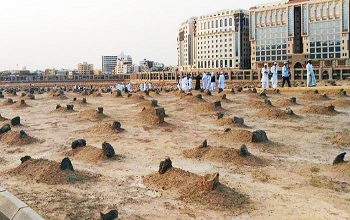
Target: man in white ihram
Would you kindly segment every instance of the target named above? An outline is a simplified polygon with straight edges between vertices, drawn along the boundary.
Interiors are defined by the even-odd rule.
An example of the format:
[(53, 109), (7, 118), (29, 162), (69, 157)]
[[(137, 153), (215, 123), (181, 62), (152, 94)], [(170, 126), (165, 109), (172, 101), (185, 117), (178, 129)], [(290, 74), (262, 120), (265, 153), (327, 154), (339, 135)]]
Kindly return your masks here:
[(212, 91), (216, 89), (216, 76), (214, 72), (213, 71), (211, 75), (211, 79), (210, 90)]
[(203, 83), (203, 90), (206, 90), (207, 89), (208, 79), (207, 74), (205, 73), (203, 73), (202, 81)]
[(271, 78), (272, 88), (276, 89), (278, 86), (278, 69), (277, 62), (274, 62), (274, 64), (271, 68), (272, 77)]
[(306, 67), (307, 71), (307, 87), (312, 87), (317, 85), (317, 82), (316, 81), (314, 72), (311, 59), (310, 60), (309, 58), (308, 63)]
[(225, 77), (223, 73), (224, 72), (220, 72), (219, 80), (218, 89), (219, 87), (219, 92), (223, 91), (225, 88)]
[(188, 78), (188, 89), (191, 90), (193, 89), (192, 77), (190, 75)]
[(268, 89), (269, 87), (269, 70), (268, 65), (269, 64), (265, 63), (263, 68), (261, 69), (262, 79), (261, 77), (262, 88), (264, 89)]
[(182, 79), (182, 91), (187, 91), (188, 89), (188, 85), (187, 87), (188, 83), (188, 80), (186, 75), (184, 75)]

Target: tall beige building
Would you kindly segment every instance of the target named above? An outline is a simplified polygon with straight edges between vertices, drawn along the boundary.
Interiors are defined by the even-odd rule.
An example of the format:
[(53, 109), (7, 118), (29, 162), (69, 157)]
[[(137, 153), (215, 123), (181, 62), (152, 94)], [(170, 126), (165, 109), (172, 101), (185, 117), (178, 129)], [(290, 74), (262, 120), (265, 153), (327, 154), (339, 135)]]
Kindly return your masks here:
[(93, 64), (89, 64), (86, 62), (82, 63), (79, 63), (78, 66), (78, 73), (84, 75), (88, 75), (93, 73)]
[[(314, 66), (317, 72), (333, 73), (337, 74), (344, 71), (348, 71), (350, 64), (349, 60), (350, 56), (349, 49), (349, 0), (287, 0), (273, 3), (255, 6), (250, 9), (250, 27), (251, 55), (252, 69), (257, 69), (262, 67), (264, 62), (272, 64), (275, 60), (282, 65), (283, 61), (288, 60), (292, 69), (301, 69), (305, 63), (309, 58), (314, 60)], [(300, 77), (296, 71), (296, 78)]]
[(238, 68), (236, 69), (250, 68), (250, 53), (249, 30), (249, 12), (244, 10), (223, 10), (210, 14), (201, 16), (197, 18), (196, 39), (196, 55), (195, 66), (200, 69)]
[(182, 23), (179, 29), (178, 38), (177, 40), (178, 44), (177, 51), (178, 49), (178, 66), (181, 71), (184, 70), (189, 70), (193, 68), (195, 63), (196, 49), (195, 45), (196, 23), (197, 18), (193, 17)]

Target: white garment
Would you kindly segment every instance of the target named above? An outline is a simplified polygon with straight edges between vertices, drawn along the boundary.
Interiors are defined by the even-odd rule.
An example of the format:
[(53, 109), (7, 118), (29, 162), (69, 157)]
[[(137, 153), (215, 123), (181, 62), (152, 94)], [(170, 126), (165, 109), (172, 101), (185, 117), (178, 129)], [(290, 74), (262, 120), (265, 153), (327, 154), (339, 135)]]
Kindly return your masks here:
[(191, 76), (188, 80), (188, 89), (191, 90), (193, 89), (192, 78)]
[(207, 84), (206, 88), (209, 90), (211, 87), (211, 76), (209, 73), (207, 76)]
[(307, 87), (309, 87), (316, 86), (317, 84), (315, 77), (315, 76), (312, 64), (308, 63), (306, 67), (307, 71)]
[(208, 83), (208, 79), (206, 74), (204, 74), (202, 78), (203, 85), (203, 89), (206, 90), (207, 88)]
[(219, 83), (218, 88), (221, 89), (225, 89), (225, 76), (222, 74), (220, 74), (219, 79)]
[(151, 91), (152, 87), (152, 84), (150, 83), (149, 82), (148, 87)]
[(144, 83), (143, 87), (144, 85), (144, 89), (146, 92), (147, 88), (147, 85), (145, 81)]
[(182, 79), (180, 78), (179, 77), (178, 82), (177, 88), (180, 90), (182, 89)]
[(188, 85), (188, 81), (187, 76), (186, 76), (182, 78), (182, 89), (183, 91), (187, 91), (188, 90), (188, 86), (186, 85)]
[(141, 83), (140, 86), (140, 91), (144, 91), (144, 87), (142, 86), (145, 84)]
[[(216, 89), (216, 77), (213, 72), (210, 77), (210, 90), (212, 91)], [(214, 82), (212, 82), (212, 78), (214, 77)]]
[(128, 91), (130, 92), (131, 90), (131, 84), (129, 83), (128, 82), (127, 86), (126, 86)]
[(262, 78), (261, 80), (262, 84), (262, 88), (267, 89), (269, 88), (269, 79), (268, 74), (269, 76), (269, 71), (268, 66), (266, 69), (265, 67), (261, 69)]
[(275, 65), (271, 67), (271, 72), (273, 75), (271, 79), (272, 85), (272, 86), (275, 90), (278, 86), (278, 72), (277, 65), (276, 67)]

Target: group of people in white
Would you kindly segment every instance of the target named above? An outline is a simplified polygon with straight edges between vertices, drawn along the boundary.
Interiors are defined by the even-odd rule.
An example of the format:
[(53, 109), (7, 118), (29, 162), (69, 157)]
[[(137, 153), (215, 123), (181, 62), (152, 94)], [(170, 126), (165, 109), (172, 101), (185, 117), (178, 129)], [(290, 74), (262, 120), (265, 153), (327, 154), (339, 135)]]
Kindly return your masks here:
[(114, 85), (110, 85), (110, 88), (112, 91), (117, 90), (129, 92), (131, 91), (131, 84), (130, 82), (126, 84), (124, 82), (122, 83), (118, 83)]
[[(262, 88), (267, 89), (270, 87), (270, 80), (272, 88), (276, 89), (278, 86), (278, 67), (277, 62), (274, 62), (274, 65), (273, 65), (270, 70), (267, 63), (265, 63), (263, 68), (261, 70), (262, 77), (261, 78)], [(307, 66), (306, 64), (307, 74), (307, 87), (312, 87), (317, 85), (316, 78), (315, 80), (315, 75), (312, 64), (312, 59), (311, 61), (309, 58)], [(285, 61), (283, 66), (282, 69), (282, 89), (284, 86), (286, 82), (290, 88), (291, 87), (290, 78), (291, 74), (290, 73), (290, 69), (287, 61)]]
[(146, 91), (154, 89), (153, 88), (153, 86), (151, 82), (145, 83), (147, 82), (142, 82), (144, 83), (140, 83), (139, 87), (141, 92), (142, 91)]
[[(215, 73), (213, 72), (209, 73), (208, 71), (208, 73), (204, 73), (202, 77), (202, 88), (205, 90), (214, 91), (218, 87), (219, 90), (221, 90), (225, 89), (225, 80), (226, 82), (225, 76), (223, 72), (220, 72), (220, 75), (218, 79), (218, 86), (217, 83), (217, 77)], [(179, 90), (185, 91), (192, 90), (193, 88), (193, 81), (191, 76), (186, 76), (185, 74), (182, 78), (178, 78), (178, 84), (177, 86)]]

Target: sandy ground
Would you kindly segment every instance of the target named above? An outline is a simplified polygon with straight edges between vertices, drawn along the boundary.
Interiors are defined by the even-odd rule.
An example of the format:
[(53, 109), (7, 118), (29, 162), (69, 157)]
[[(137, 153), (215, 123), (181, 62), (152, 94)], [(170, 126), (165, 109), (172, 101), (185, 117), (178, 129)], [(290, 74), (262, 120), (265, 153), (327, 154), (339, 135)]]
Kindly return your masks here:
[[(100, 97), (86, 96), (87, 104), (78, 103), (83, 98), (80, 94), (66, 93), (67, 99), (54, 98), (47, 93), (40, 95), (36, 94), (36, 100), (26, 99), (27, 106), (1, 105), (0, 112), (3, 117), (10, 119), (20, 115), (22, 125), (12, 127), (12, 131), (24, 130), (32, 139), (28, 142), (20, 142), (0, 134), (0, 184), (29, 205), (46, 219), (98, 219), (100, 210), (106, 207), (119, 209), (119, 219), (350, 219), (350, 164), (332, 166), (333, 159), (342, 152), (349, 152), (350, 108), (350, 97), (336, 95), (342, 87), (350, 94), (350, 86), (329, 87), (317, 87), (320, 94), (312, 94), (314, 89), (298, 88), (280, 89), (280, 95), (271, 90), (267, 91), (267, 96), (273, 106), (266, 105), (263, 98), (248, 91), (233, 94), (226, 90), (227, 100), (221, 99), (222, 95), (214, 91), (213, 96), (203, 95), (203, 102), (194, 97), (200, 92), (193, 91), (193, 97), (187, 96), (174, 92), (156, 94), (152, 93), (143, 101), (136, 98), (117, 98), (109, 94), (104, 94)], [(218, 207), (211, 204), (210, 194), (205, 201), (183, 199), (175, 187), (164, 187), (145, 183), (144, 178), (158, 171), (159, 164), (167, 155), (172, 159), (173, 166), (202, 176), (218, 172), (221, 184), (245, 198), (243, 206)], [(36, 159), (42, 158), (59, 163), (65, 156), (69, 155), (75, 170), (94, 177), (83, 181), (76, 181), (69, 183), (55, 184), (51, 176), (38, 178), (39, 169), (16, 172), (21, 163), (19, 158), (28, 155)], [(101, 149), (104, 141), (111, 143), (119, 157), (114, 160), (105, 160), (98, 157), (93, 149), (87, 150), (85, 155), (72, 156), (71, 147), (72, 141), (81, 138), (86, 139), (87, 145)], [(239, 149), (243, 143), (247, 145), (249, 152), (264, 163), (260, 164), (222, 159), (222, 155), (214, 149)], [(158, 105), (165, 108), (167, 116), (163, 125), (151, 124), (141, 113), (143, 107), (152, 108), (149, 102), (153, 99), (158, 100)], [(253, 143), (235, 135), (236, 130), (254, 131), (265, 130), (270, 141), (265, 143)], [(184, 155), (184, 151), (198, 147), (206, 138), (213, 149), (212, 155), (199, 158), (192, 158)], [(54, 111), (57, 104), (64, 105), (74, 103), (74, 112)], [(114, 121), (121, 121), (123, 132), (111, 132), (107, 126)], [(234, 116), (244, 117), (245, 126), (239, 127), (230, 122)], [(103, 106), (105, 116), (100, 117), (87, 110), (96, 109)], [(335, 105), (336, 112), (328, 112), (322, 106)], [(212, 108), (213, 103), (217, 100), (221, 101), (222, 108), (218, 109)], [(218, 110), (224, 113), (224, 122), (216, 119)], [(289, 106), (296, 115), (290, 116), (283, 113)], [(292, 97), (297, 97), (297, 105), (287, 102)], [(5, 94), (5, 98), (10, 97), (17, 101), (20, 97)], [(320, 98), (323, 93), (327, 93), (327, 98)], [(223, 132), (227, 128), (231, 128), (230, 132)], [(3, 120), (0, 125), (9, 122)], [(79, 101), (73, 102), (74, 97)]]

